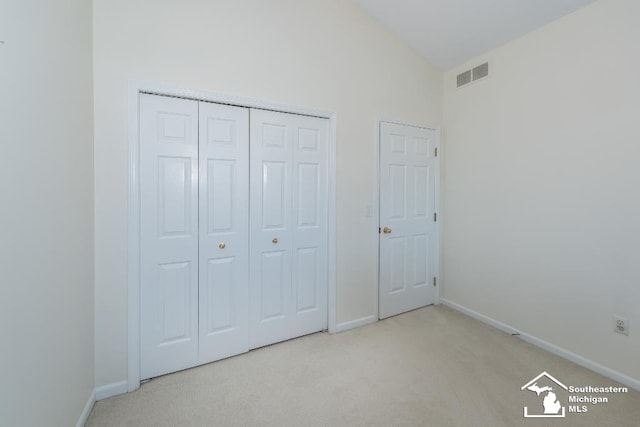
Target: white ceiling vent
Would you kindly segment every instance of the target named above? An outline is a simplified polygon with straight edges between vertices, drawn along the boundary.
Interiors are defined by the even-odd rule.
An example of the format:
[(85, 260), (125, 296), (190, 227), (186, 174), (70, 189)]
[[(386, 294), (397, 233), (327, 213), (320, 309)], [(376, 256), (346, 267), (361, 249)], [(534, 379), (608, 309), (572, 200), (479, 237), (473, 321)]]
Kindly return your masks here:
[(468, 84), (484, 78), (488, 77), (489, 73), (489, 62), (484, 63), (464, 72), (457, 75), (457, 81), (456, 79), (457, 89)]

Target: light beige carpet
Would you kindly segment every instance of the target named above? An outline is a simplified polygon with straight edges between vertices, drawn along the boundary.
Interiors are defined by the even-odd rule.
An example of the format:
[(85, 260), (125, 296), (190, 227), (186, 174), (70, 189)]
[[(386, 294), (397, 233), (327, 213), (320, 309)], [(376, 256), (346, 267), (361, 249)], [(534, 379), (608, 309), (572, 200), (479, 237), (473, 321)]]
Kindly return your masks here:
[[(625, 394), (610, 395), (609, 404), (588, 405), (587, 413), (567, 413), (563, 419), (523, 419), (523, 406), (530, 406), (530, 411), (542, 413), (542, 396), (520, 388), (544, 370), (567, 386), (615, 386), (614, 382), (443, 306), (431, 306), (336, 335), (319, 333), (252, 351), (246, 354), (151, 380), (135, 392), (97, 402), (88, 421), (88, 426), (515, 426), (640, 426), (640, 393), (631, 390)], [(558, 389), (558, 398), (566, 404), (568, 394)]]

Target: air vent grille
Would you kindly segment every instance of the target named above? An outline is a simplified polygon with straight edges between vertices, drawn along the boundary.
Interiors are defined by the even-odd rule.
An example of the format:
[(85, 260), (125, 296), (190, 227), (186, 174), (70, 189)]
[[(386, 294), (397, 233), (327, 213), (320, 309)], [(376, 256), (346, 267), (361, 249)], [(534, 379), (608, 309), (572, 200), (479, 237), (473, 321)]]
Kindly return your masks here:
[(489, 76), (489, 62), (484, 63), (464, 72), (457, 75), (456, 84), (458, 88)]
[(489, 66), (488, 62), (486, 62), (474, 68), (473, 68), (472, 72), (473, 76), (473, 81), (475, 81), (482, 78), (487, 77), (489, 73)]
[(472, 81), (472, 72), (473, 71), (469, 70), (462, 73), (457, 76), (457, 87), (460, 87), (469, 83)]

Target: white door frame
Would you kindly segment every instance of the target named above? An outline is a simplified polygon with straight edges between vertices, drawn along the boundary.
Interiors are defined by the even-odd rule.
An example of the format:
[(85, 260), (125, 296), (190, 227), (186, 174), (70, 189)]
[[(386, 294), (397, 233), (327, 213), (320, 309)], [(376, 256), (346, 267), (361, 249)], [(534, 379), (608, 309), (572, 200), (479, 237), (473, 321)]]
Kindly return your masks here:
[[(376, 124), (376, 139), (377, 141), (375, 155), (375, 192), (376, 196), (375, 215), (378, 224), (378, 228), (382, 227), (380, 219), (380, 180), (381, 176), (380, 171), (380, 149), (381, 145), (380, 130), (382, 123), (389, 123), (420, 128), (424, 128), (435, 131), (436, 135), (435, 147), (439, 151), (435, 160), (435, 212), (437, 216), (437, 220), (435, 225), (434, 258), (434, 275), (436, 278), (436, 286), (434, 292), (434, 305), (440, 305), (441, 291), (441, 254), (442, 250), (441, 229), (442, 216), (441, 215), (441, 169), (440, 167), (442, 155), (441, 142), (441, 128), (428, 125), (421, 125), (388, 119), (379, 119)], [(380, 238), (378, 234), (378, 245), (376, 253), (377, 261), (377, 281), (375, 291), (375, 299), (374, 303), (376, 320), (378, 320), (380, 315), (379, 306), (380, 284)]]
[(329, 333), (336, 333), (336, 126), (337, 114), (333, 111), (308, 108), (294, 105), (271, 102), (250, 98), (179, 88), (163, 84), (134, 80), (130, 80), (128, 90), (128, 144), (129, 148), (128, 171), (128, 251), (127, 255), (128, 265), (128, 375), (127, 380), (129, 392), (140, 387), (140, 228), (139, 147), (139, 95), (143, 93), (177, 97), (222, 104), (226, 104), (249, 108), (255, 108), (325, 118), (329, 120), (328, 196), (328, 323)]

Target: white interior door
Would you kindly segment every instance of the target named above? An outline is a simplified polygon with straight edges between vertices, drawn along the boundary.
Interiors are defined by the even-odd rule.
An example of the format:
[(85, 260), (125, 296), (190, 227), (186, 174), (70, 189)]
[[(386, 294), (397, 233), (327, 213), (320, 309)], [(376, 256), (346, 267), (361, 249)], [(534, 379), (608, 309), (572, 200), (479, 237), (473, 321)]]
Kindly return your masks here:
[(206, 363), (226, 357), (248, 351), (248, 304), (249, 256), (248, 252), (249, 234), (249, 110), (245, 108), (199, 102), (199, 170), (199, 221), (200, 225), (199, 242), (199, 344), (198, 364)]
[(250, 347), (254, 348), (325, 329), (327, 325), (327, 183), (328, 120), (324, 119), (252, 109), (250, 130), (251, 148), (251, 175), (250, 182), (251, 216), (250, 257), (251, 261), (250, 284)]
[(141, 342), (141, 378), (148, 378), (194, 366), (198, 355), (198, 102), (188, 100), (143, 94), (140, 98), (140, 159), (141, 254), (140, 258), (141, 304), (140, 310)]
[(435, 165), (436, 132), (432, 129), (381, 122), (380, 128), (380, 218), (379, 251), (380, 255), (379, 274), (379, 315), (381, 319), (434, 303), (434, 277)]

